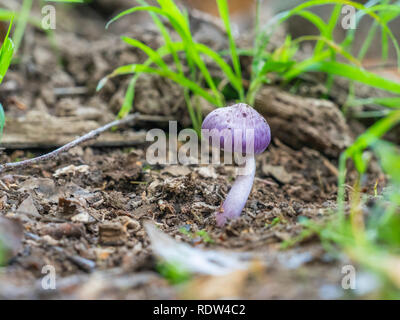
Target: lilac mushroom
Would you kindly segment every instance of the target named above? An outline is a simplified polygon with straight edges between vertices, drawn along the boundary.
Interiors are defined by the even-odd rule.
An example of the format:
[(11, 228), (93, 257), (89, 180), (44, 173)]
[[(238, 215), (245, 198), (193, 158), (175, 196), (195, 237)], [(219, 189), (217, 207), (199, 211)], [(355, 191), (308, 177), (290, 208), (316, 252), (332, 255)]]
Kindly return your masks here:
[[(216, 218), (218, 226), (223, 226), (228, 219), (234, 219), (240, 216), (251, 191), (255, 175), (256, 166), (255, 161), (255, 155), (263, 152), (269, 146), (271, 139), (271, 135), (270, 128), (266, 120), (255, 110), (251, 107), (243, 103), (240, 103), (235, 105), (223, 108), (219, 108), (211, 112), (204, 120), (201, 128), (210, 132), (210, 141), (215, 134), (218, 134), (219, 140), (219, 148), (233, 152), (240, 152), (246, 155), (242, 171), (237, 177), (223, 204), (216, 213)], [(232, 139), (227, 139), (221, 132), (230, 132)], [(251, 135), (247, 135), (246, 132), (251, 132)], [(251, 149), (250, 153), (245, 151)], [(241, 136), (241, 141), (237, 138)], [(235, 145), (235, 139), (237, 140)]]

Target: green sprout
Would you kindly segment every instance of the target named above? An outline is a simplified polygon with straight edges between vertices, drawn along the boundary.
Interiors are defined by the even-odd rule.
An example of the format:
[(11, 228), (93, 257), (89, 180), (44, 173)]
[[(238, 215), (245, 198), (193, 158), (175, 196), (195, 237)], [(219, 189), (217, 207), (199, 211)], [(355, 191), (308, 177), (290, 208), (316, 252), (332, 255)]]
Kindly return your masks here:
[[(8, 31), (2, 45), (0, 49), (0, 84), (1, 84), (10, 65), (12, 58), (14, 50), (14, 46), (13, 42), (9, 37), (10, 32), (12, 24), (12, 19)], [(3, 108), (0, 102), (0, 141), (2, 136), (5, 123), (5, 116)], [(1, 242), (1, 237), (0, 240), (0, 266), (5, 262), (5, 254), (3, 246)]]
[(158, 262), (156, 266), (157, 271), (170, 283), (175, 285), (184, 283), (185, 282), (189, 280), (191, 276), (189, 272), (181, 267), (179, 263), (163, 262)]
[[(12, 19), (6, 35), (6, 36), (0, 49), (0, 84), (1, 84), (9, 67), (10, 66), (14, 51), (14, 44), (12, 40), (11, 40), (9, 36), (12, 25)], [(0, 141), (2, 136), (5, 123), (5, 115), (4, 110), (0, 102)]]
[(196, 237), (200, 237), (204, 243), (209, 243), (211, 244), (215, 242), (211, 237), (206, 230), (199, 230), (194, 233), (190, 231), (183, 227), (182, 227), (178, 229), (181, 233), (187, 236), (191, 239), (195, 239)]
[(282, 217), (276, 217), (269, 223), (267, 223), (266, 222), (265, 227), (270, 228), (271, 228), (278, 224), (282, 222), (284, 223), (285, 221), (280, 218)]

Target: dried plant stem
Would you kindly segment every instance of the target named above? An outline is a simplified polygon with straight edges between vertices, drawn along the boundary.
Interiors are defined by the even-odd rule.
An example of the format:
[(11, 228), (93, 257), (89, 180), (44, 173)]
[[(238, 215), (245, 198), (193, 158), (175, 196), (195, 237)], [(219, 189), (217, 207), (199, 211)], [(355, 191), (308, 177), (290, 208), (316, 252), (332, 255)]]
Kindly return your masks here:
[(99, 128), (95, 129), (71, 142), (49, 153), (42, 155), (38, 157), (18, 162), (11, 163), (7, 163), (0, 166), (0, 173), (8, 170), (20, 168), (24, 168), (43, 161), (54, 159), (63, 153), (69, 150), (74, 147), (79, 145), (87, 141), (95, 138), (104, 132), (112, 128), (128, 124), (132, 124), (135, 120), (156, 121), (162, 121), (160, 117), (154, 117), (154, 119), (148, 116), (143, 116), (143, 120), (141, 115), (137, 113), (129, 115), (122, 119), (116, 120), (109, 123)]

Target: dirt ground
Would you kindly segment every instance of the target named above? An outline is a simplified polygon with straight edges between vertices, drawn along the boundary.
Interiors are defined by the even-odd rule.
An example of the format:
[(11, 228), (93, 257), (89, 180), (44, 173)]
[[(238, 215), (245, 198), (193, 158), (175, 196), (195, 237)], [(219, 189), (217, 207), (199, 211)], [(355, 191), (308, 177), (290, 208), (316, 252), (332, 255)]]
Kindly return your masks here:
[[(363, 125), (345, 121), (336, 102), (316, 99), (318, 85), (297, 97), (271, 85), (261, 91), (256, 107), (271, 124), (273, 140), (267, 151), (257, 157), (257, 171), (254, 187), (241, 217), (221, 229), (216, 226), (213, 213), (220, 206), (234, 179), (234, 168), (230, 166), (151, 166), (146, 163), (143, 131), (153, 127), (166, 128), (166, 122), (139, 122), (135, 126), (104, 135), (90, 144), (75, 148), (55, 161), (44, 162), (27, 169), (2, 173), (0, 187), (0, 217), (12, 218), (13, 224), (0, 220), (0, 228), (11, 240), (15, 249), (7, 266), (0, 270), (0, 298), (67, 299), (116, 299), (236, 298), (245, 299), (316, 299), (374, 297), (375, 290), (350, 292), (341, 288), (342, 267), (350, 262), (344, 257), (326, 253), (315, 235), (305, 234), (299, 222), (304, 217), (318, 221), (329, 217), (336, 205), (337, 179), (337, 156), (352, 140)], [(53, 48), (44, 33), (28, 27), (19, 65), (13, 66), (0, 90), (0, 97), (6, 110), (7, 120), (2, 143), (5, 148), (0, 157), (1, 162), (17, 161), (41, 154), (113, 119), (121, 104), (129, 79), (122, 77), (109, 82), (100, 93), (94, 92), (98, 81), (117, 66), (145, 60), (144, 54), (123, 44), (116, 35), (124, 33), (157, 47), (161, 42), (157, 35), (146, 26), (131, 25), (132, 19), (124, 19), (108, 32), (104, 32), (104, 7), (61, 12), (56, 37), (57, 49)], [(160, 275), (157, 261), (144, 225), (148, 220), (178, 242), (189, 243), (191, 247), (237, 254), (250, 266), (244, 270), (234, 270), (223, 275), (193, 275), (185, 284), (175, 285)], [(181, 88), (169, 81), (151, 76), (143, 76), (137, 87), (135, 110), (143, 114), (158, 115), (178, 120), (181, 126), (187, 126), (189, 122)], [(43, 266), (55, 266), (57, 285), (55, 291), (42, 288)], [(377, 177), (383, 186), (383, 179), (376, 171), (364, 193), (371, 194)]]

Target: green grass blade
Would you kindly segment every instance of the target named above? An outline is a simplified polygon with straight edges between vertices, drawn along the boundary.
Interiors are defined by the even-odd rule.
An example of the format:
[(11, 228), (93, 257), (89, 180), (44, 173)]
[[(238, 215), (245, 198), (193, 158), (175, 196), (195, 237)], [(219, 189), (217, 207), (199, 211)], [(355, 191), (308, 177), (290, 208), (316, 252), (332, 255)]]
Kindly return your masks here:
[[(387, 30), (382, 29), (381, 32), (382, 55), (382, 61), (387, 61), (389, 52), (389, 46), (388, 35), (386, 31)], [(385, 11), (380, 15), (382, 19), (385, 23), (389, 23), (391, 20), (397, 18), (400, 14), (400, 12), (399, 12), (388, 10), (389, 11)], [(390, 0), (385, 0), (387, 1), (383, 1), (383, 4), (388, 5), (386, 4), (390, 4)]]
[[(300, 12), (308, 8), (318, 6), (329, 4), (338, 4), (349, 5), (357, 9), (362, 11), (366, 14), (370, 15), (374, 19), (375, 19), (391, 39), (396, 51), (398, 62), (400, 68), (400, 48), (396, 38), (386, 24), (374, 11), (389, 10), (400, 11), (400, 7), (393, 5), (381, 5), (373, 6), (368, 8), (361, 4), (353, 1), (339, 0), (310, 0), (288, 11), (279, 14), (279, 19), (275, 23), (280, 24)], [(270, 23), (266, 26), (270, 29)]]
[(149, 57), (151, 61), (158, 65), (161, 69), (169, 69), (165, 62), (163, 60), (157, 52), (148, 46), (141, 42), (135, 39), (130, 38), (122, 35), (121, 39), (128, 44), (134, 47), (136, 47), (140, 49), (146, 53)]
[(355, 142), (345, 151), (351, 157), (352, 157), (358, 171), (362, 174), (365, 170), (365, 163), (360, 154), (379, 139), (398, 123), (400, 122), (400, 110), (392, 112), (386, 117), (378, 121), (357, 138)]
[(374, 21), (374, 22), (369, 32), (368, 33), (366, 38), (362, 46), (358, 55), (358, 57), (360, 60), (364, 59), (365, 56), (372, 43), (372, 41), (376, 33), (377, 29), (379, 25), (377, 21)]
[[(185, 45), (189, 67), (193, 68), (193, 63), (194, 61), (204, 75), (207, 82), (210, 87), (213, 91), (216, 97), (217, 104), (222, 107), (222, 101), (220, 100), (220, 96), (212, 79), (205, 65), (198, 55), (194, 48), (193, 41), (191, 37), (190, 31), (185, 24), (186, 24), (186, 20), (180, 15), (176, 14), (176, 10), (171, 10), (171, 7), (166, 7), (164, 1), (159, 4), (163, 6), (161, 8), (153, 6), (145, 6), (135, 7), (124, 11), (113, 18), (107, 23), (106, 28), (110, 27), (110, 24), (123, 17), (124, 16), (140, 11), (153, 12), (167, 18), (175, 30), (181, 37)], [(182, 20), (184, 22), (182, 25)]]
[(253, 105), (254, 104), (257, 92), (261, 85), (267, 81), (266, 74), (272, 72), (282, 73), (291, 68), (295, 63), (294, 61), (290, 61), (284, 62), (269, 60), (264, 65), (258, 76), (251, 82), (250, 87), (247, 94), (247, 100), (246, 100), (249, 105)]
[(184, 96), (188, 111), (194, 129), (200, 137), (201, 133), (201, 123), (195, 113), (191, 99), (189, 93), (189, 91), (186, 87), (184, 91)]
[(14, 12), (9, 10), (3, 9), (0, 8), (0, 21), (9, 21), (13, 19), (17, 14)]
[(0, 142), (2, 139), (4, 126), (5, 124), (5, 115), (3, 107), (1, 103), (0, 104)]
[[(183, 68), (178, 56), (177, 52), (174, 50), (171, 37), (167, 29), (162, 22), (154, 12), (149, 12), (150, 15), (160, 32), (163, 37), (164, 41), (170, 52), (173, 57), (174, 62), (177, 70), (182, 74), (183, 72)], [(148, 6), (147, 2), (143, 0), (137, 0), (140, 5), (144, 6)]]
[(382, 140), (378, 140), (371, 145), (373, 150), (377, 155), (379, 160), (382, 168), (385, 173), (390, 176), (391, 180), (400, 185), (400, 152), (397, 146), (391, 143)]
[(160, 8), (159, 7), (151, 6), (140, 6), (138, 7), (134, 7), (126, 10), (120, 13), (110, 20), (106, 25), (106, 29), (108, 29), (111, 24), (125, 16), (137, 12), (141, 11), (152, 12), (166, 17), (170, 20), (174, 21), (174, 25), (178, 25), (177, 21), (166, 12)]
[(11, 63), (14, 51), (14, 46), (13, 42), (9, 37), (10, 31), (12, 26), (12, 22), (11, 20), (5, 39), (4, 38), (3, 44), (0, 50), (0, 84), (1, 84), (9, 67)]
[(327, 38), (328, 38), (328, 31), (327, 33), (328, 27), (327, 25), (322, 18), (315, 14), (309, 11), (305, 10), (297, 13), (297, 15), (302, 17), (312, 23), (318, 29), (321, 34)]
[(219, 54), (210, 48), (203, 44), (197, 42), (196, 47), (199, 52), (204, 54), (211, 58), (221, 69), (227, 77), (228, 79), (235, 88), (239, 93), (243, 90), (242, 81), (241, 77), (239, 77), (235, 74), (230, 66), (223, 60)]
[(86, 0), (44, 0), (47, 2), (52, 2), (67, 3), (84, 3), (88, 1)]
[(298, 38), (292, 43), (296, 44), (305, 41), (311, 41), (309, 40), (321, 42), (329, 46), (334, 52), (339, 54), (346, 58), (347, 59), (352, 63), (360, 67), (362, 66), (361, 61), (360, 61), (348, 52), (341, 46), (330, 39), (327, 38), (323, 36), (303, 36)]
[[(242, 76), (240, 62), (236, 47), (235, 41), (232, 32), (229, 16), (229, 11), (228, 7), (227, 0), (217, 0), (218, 10), (219, 8), (219, 13), (224, 24), (228, 37), (230, 46), (231, 56), (234, 68), (237, 78), (242, 79)], [(244, 91), (242, 86), (242, 82), (240, 80), (240, 84), (239, 95), (241, 100), (244, 101)]]
[(129, 114), (133, 106), (133, 104), (135, 93), (135, 86), (137, 81), (141, 74), (142, 73), (138, 73), (134, 75), (129, 83), (124, 99), (122, 106), (119, 112), (117, 117), (120, 119), (124, 118), (125, 116)]
[[(327, 39), (332, 40), (333, 40), (333, 33), (336, 25), (341, 13), (341, 8), (343, 7), (339, 4), (338, 4), (336, 5), (335, 5), (333, 10), (329, 21), (323, 33), (323, 34)], [(316, 55), (320, 54), (324, 47), (325, 43), (322, 41), (318, 41), (315, 47), (314, 52)]]
[[(13, 18), (11, 18), (11, 21), (6, 35), (2, 45), (0, 49), (0, 84), (1, 84), (10, 65), (14, 51), (14, 46), (13, 42), (9, 37), (13, 21)], [(3, 107), (0, 102), (0, 141), (1, 141), (3, 133), (3, 131), (5, 123), (5, 115)]]
[(389, 53), (389, 48), (387, 32), (384, 30), (381, 31), (381, 36), (382, 54), (382, 59), (383, 61), (387, 61)]
[[(168, 78), (174, 81), (182, 86), (190, 89), (196, 94), (201, 96), (211, 103), (217, 104), (215, 97), (210, 94), (196, 83), (190, 80), (179, 74), (169, 70), (157, 69), (152, 68), (142, 64), (132, 64), (119, 67), (105, 79), (111, 78), (120, 75), (136, 73), (142, 73), (157, 74), (164, 77)], [(101, 84), (104, 85), (104, 80)]]
[(400, 94), (400, 83), (395, 82), (354, 66), (348, 65), (338, 62), (330, 62), (326, 61), (314, 62), (310, 60), (308, 65), (303, 64), (302, 68), (294, 73), (292, 72), (285, 75), (286, 80), (289, 80), (300, 73), (305, 72), (322, 72), (330, 74), (344, 77), (355, 81), (360, 82), (373, 87), (395, 93)]
[[(354, 43), (355, 34), (356, 34), (357, 27), (362, 19), (364, 17), (368, 15), (363, 11), (359, 10), (356, 13), (356, 18), (355, 16), (356, 22), (356, 28), (354, 29), (349, 29), (344, 40), (343, 39), (342, 46), (350, 50), (351, 45)], [(380, 1), (382, 0), (369, 0), (364, 6), (367, 8), (376, 5)]]
[(15, 43), (15, 52), (17, 52), (20, 46), (25, 30), (27, 24), (29, 19), (29, 15), (32, 7), (33, 1), (34, 0), (24, 0), (22, 6), (20, 14), (16, 24), (16, 28), (14, 33), (13, 36)]
[(385, 97), (381, 98), (376, 98), (358, 99), (354, 99), (348, 102), (349, 106), (371, 105), (380, 105), (385, 107), (388, 108), (400, 109), (400, 97)]
[(177, 21), (184, 31), (186, 35), (186, 36), (191, 37), (190, 27), (189, 26), (188, 21), (185, 16), (181, 13), (180, 9), (177, 6), (174, 1), (170, 0), (157, 0), (158, 3), (163, 10), (168, 13), (169, 16), (173, 17)]
[[(134, 75), (131, 79), (128, 85), (125, 95), (123, 103), (117, 117), (121, 119), (122, 118), (129, 114), (133, 107), (134, 100), (135, 94), (135, 87), (138, 80), (142, 74), (142, 72), (138, 72), (134, 74)], [(161, 47), (157, 52), (161, 57), (164, 56), (160, 53), (162, 53), (164, 49), (166, 52), (163, 54), (166, 55), (168, 51), (166, 49), (166, 47)], [(145, 66), (150, 66), (152, 62), (153, 61), (149, 58), (142, 64)], [(99, 84), (99, 86), (101, 82), (100, 80)]]
[(170, 21), (175, 30), (179, 33), (185, 46), (189, 66), (191, 69), (192, 81), (196, 80), (195, 79), (195, 71), (192, 65), (192, 61), (196, 64), (214, 95), (217, 102), (217, 106), (222, 107), (224, 103), (222, 97), (215, 84), (205, 64), (201, 58), (197, 49), (190, 30), (189, 21), (187, 15), (182, 14), (180, 10), (172, 0), (158, 0), (159, 5), (160, 5), (164, 12), (168, 13), (168, 16), (173, 17), (174, 21), (178, 21), (179, 26), (174, 25), (173, 21)]
[[(241, 79), (238, 78), (233, 71), (230, 65), (224, 61), (221, 57), (221, 55), (205, 45), (200, 43), (195, 43), (195, 46), (198, 52), (203, 54), (207, 56), (213, 60), (221, 69), (227, 77), (230, 82), (238, 91), (241, 87)], [(175, 52), (185, 51), (183, 42), (175, 42), (171, 43), (171, 44)], [(165, 46), (164, 48), (160, 48), (159, 52), (161, 56), (169, 54), (168, 49), (167, 51)]]
[(13, 42), (9, 37), (3, 44), (3, 45), (0, 52), (0, 84), (1, 84), (8, 69), (10, 65), (13, 55), (14, 50), (14, 46)]

